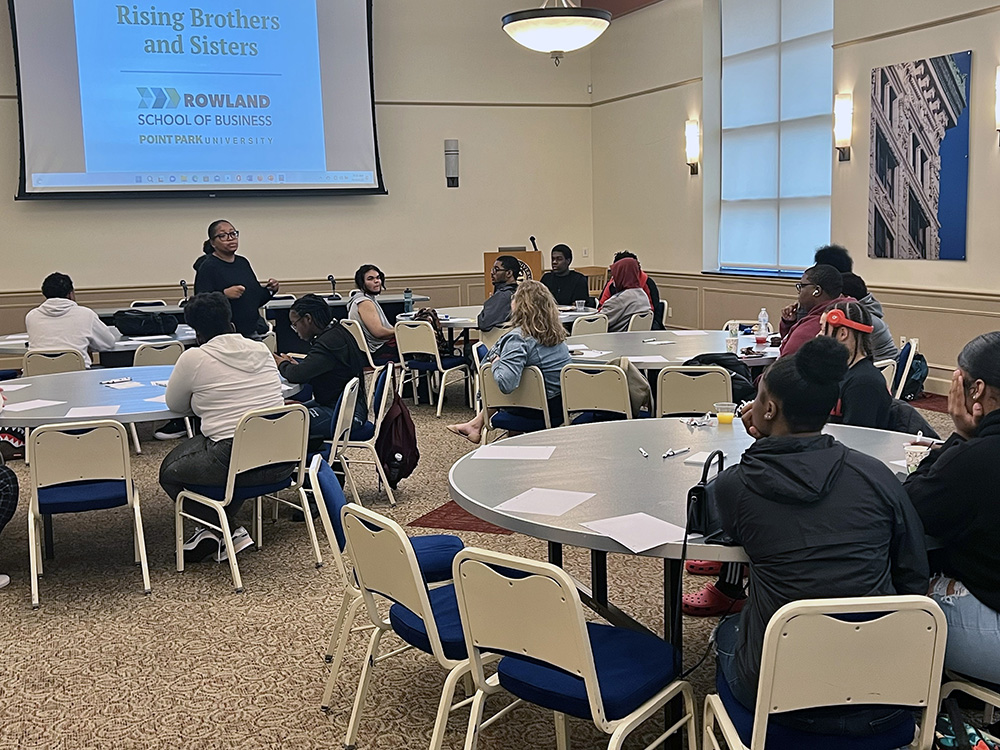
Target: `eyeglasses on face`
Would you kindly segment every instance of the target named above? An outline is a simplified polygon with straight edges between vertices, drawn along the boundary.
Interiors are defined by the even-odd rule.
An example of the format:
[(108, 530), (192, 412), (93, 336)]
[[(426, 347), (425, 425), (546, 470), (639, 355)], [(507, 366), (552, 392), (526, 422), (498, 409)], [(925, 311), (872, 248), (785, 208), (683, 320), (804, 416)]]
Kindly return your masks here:
[(235, 239), (239, 237), (239, 230), (233, 230), (229, 232), (221, 232), (214, 235), (213, 239), (219, 240), (226, 239)]
[(805, 287), (816, 286), (820, 286), (816, 284), (808, 282), (798, 282), (794, 285), (797, 291), (801, 291)]

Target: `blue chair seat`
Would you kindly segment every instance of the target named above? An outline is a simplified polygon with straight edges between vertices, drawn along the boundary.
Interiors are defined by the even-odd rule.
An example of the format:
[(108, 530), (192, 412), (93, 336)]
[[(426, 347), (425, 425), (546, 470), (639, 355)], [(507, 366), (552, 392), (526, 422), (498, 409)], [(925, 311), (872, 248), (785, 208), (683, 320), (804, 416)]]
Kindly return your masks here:
[[(293, 485), (293, 476), (274, 484), (262, 485), (235, 486), (233, 500), (244, 500), (274, 493)], [(186, 489), (214, 500), (221, 501), (225, 498), (225, 486), (218, 486), (190, 485)]]
[(584, 411), (579, 413), (571, 419), (571, 423), (575, 425), (580, 424), (587, 424), (599, 422), (619, 421), (626, 419), (626, 416), (618, 412), (600, 411), (595, 410), (593, 411)]
[(4, 369), (6, 370), (0, 370), (0, 381), (13, 379), (18, 377), (19, 373), (17, 370)]
[[(596, 623), (586, 623), (606, 715), (609, 720), (617, 720), (626, 716), (670, 683), (675, 677), (675, 651), (671, 645), (652, 635)], [(531, 659), (515, 656), (505, 656), (498, 664), (499, 683), (511, 693), (531, 703), (583, 719), (592, 719), (590, 707), (583, 679), (550, 665)]]
[(513, 414), (505, 410), (500, 410), (491, 417), (490, 424), (495, 429), (500, 429), (517, 432), (530, 432), (539, 431), (545, 429), (545, 423), (542, 416), (534, 417), (530, 417), (517, 414)]
[[(455, 660), (462, 660), (468, 657), (454, 587), (449, 585), (429, 590), (428, 594), (430, 603), (438, 629), (445, 657)], [(427, 653), (433, 653), (423, 620), (410, 610), (397, 603), (389, 609), (389, 619), (395, 632), (406, 642)]]
[[(852, 737), (840, 735), (824, 735), (805, 732), (780, 724), (777, 715), (770, 715), (767, 726), (766, 750), (800, 750), (805, 747), (811, 750), (894, 750), (907, 747), (914, 739), (915, 723), (911, 712), (905, 712), (899, 721), (888, 726), (883, 734), (860, 737)], [(736, 699), (722, 673), (718, 669), (716, 680), (717, 691), (743, 743), (749, 747), (753, 728), (753, 711), (747, 708)]]
[[(355, 441), (367, 441), (375, 434), (375, 424), (371, 421), (367, 421), (363, 426), (355, 428), (352, 427), (350, 434), (350, 440)], [(329, 450), (327, 447), (326, 452), (328, 461)]]
[(452, 580), (452, 563), (455, 557), (464, 547), (464, 542), (458, 536), (442, 534), (409, 537), (416, 557), (418, 566), (426, 583), (434, 583)]
[(70, 513), (119, 507), (128, 504), (125, 481), (119, 480), (101, 480), (65, 483), (44, 488), (38, 490), (39, 510), (42, 514), (53, 514)]
[[(437, 364), (433, 361), (414, 360), (407, 360), (407, 367), (414, 370), (431, 371), (437, 371)], [(466, 363), (465, 357), (456, 356), (445, 356), (441, 358), (442, 368), (446, 370), (456, 367)]]

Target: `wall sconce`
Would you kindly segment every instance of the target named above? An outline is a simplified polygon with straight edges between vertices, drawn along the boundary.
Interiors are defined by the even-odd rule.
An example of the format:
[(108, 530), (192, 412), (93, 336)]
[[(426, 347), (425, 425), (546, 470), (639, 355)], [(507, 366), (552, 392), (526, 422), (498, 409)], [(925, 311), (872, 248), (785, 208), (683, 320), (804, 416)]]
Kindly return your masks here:
[(851, 93), (836, 94), (834, 105), (834, 137), (839, 161), (849, 161), (851, 157), (851, 144), (853, 125), (853, 102)]
[(700, 145), (699, 120), (687, 120), (685, 123), (685, 144), (686, 162), (689, 166), (691, 175), (697, 175), (699, 167)]
[(998, 136), (1000, 136), (1000, 67), (997, 68), (995, 83), (995, 118), (996, 128), (998, 132)]

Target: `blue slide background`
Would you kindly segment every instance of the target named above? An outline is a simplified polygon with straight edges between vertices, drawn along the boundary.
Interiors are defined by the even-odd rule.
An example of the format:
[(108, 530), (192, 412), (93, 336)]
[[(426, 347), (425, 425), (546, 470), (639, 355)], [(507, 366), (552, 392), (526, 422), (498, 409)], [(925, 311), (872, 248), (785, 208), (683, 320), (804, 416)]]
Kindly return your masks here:
[[(155, 3), (156, 12), (182, 13), (184, 28), (179, 31), (170, 26), (118, 25), (118, 6), (125, 6), (131, 13), (134, 3), (117, 3), (106, 0), (74, 0), (86, 164), (87, 172), (218, 170), (279, 170), (326, 171), (322, 101), (319, 97), (320, 71), (316, 0), (275, 3), (271, 0), (207, 1), (198, 4), (199, 9), (224, 15), (238, 9), (246, 16), (279, 16), (280, 29), (272, 30), (191, 27), (191, 4), (161, 0)], [(180, 93), (229, 94), (234, 101), (239, 93), (270, 96), (269, 108), (185, 107), (183, 97), (175, 109), (143, 107), (138, 87), (174, 88)], [(258, 56), (242, 56), (193, 54), (190, 38), (206, 35), (212, 40), (256, 42)], [(180, 135), (230, 139), (219, 144), (139, 143), (142, 135)], [(270, 127), (216, 125), (215, 115), (271, 117)], [(176, 40), (179, 34), (183, 44), (183, 54), (145, 53), (145, 39)], [(139, 125), (139, 114), (187, 117), (188, 125)], [(209, 124), (193, 124), (198, 116), (209, 116)], [(140, 11), (149, 11), (150, 4), (135, 3)]]

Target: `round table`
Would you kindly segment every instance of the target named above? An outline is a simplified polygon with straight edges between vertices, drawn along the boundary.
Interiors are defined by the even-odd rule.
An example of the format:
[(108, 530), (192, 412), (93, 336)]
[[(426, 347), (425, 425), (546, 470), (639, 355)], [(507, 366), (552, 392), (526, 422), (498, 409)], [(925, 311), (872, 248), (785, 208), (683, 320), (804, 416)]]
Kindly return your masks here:
[[(143, 336), (135, 337), (121, 336), (115, 328), (110, 328), (116, 339), (114, 346), (106, 352), (116, 353), (133, 352), (142, 344), (160, 344), (178, 341), (187, 346), (195, 343), (196, 337), (194, 330), (186, 325), (179, 325), (174, 333), (155, 336)], [(28, 349), (28, 336), (25, 332), (0, 336), (0, 354), (7, 355), (23, 355)]]
[[(566, 340), (575, 362), (606, 363), (623, 356), (628, 357), (640, 369), (657, 369), (670, 365), (681, 365), (686, 361), (700, 354), (726, 352), (727, 333), (723, 331), (703, 331), (670, 330), (664, 331), (623, 332), (574, 336)], [(740, 356), (741, 360), (750, 367), (771, 364), (779, 355), (778, 347), (757, 346), (752, 335), (739, 336), (739, 349), (755, 347), (755, 356)], [(597, 357), (584, 356), (587, 350), (608, 352)], [(669, 344), (657, 343), (665, 341), (674, 342)], [(650, 357), (655, 359), (642, 361)]]
[[(441, 322), (443, 329), (475, 329), (478, 316), (482, 310), (482, 305), (477, 306), (465, 306), (441, 308), (436, 308)], [(559, 314), (560, 320), (563, 324), (570, 324), (578, 318), (595, 314), (596, 310), (592, 308), (586, 308), (582, 311), (560, 308)], [(406, 320), (412, 317), (412, 313), (402, 313), (397, 316), (397, 320)]]

